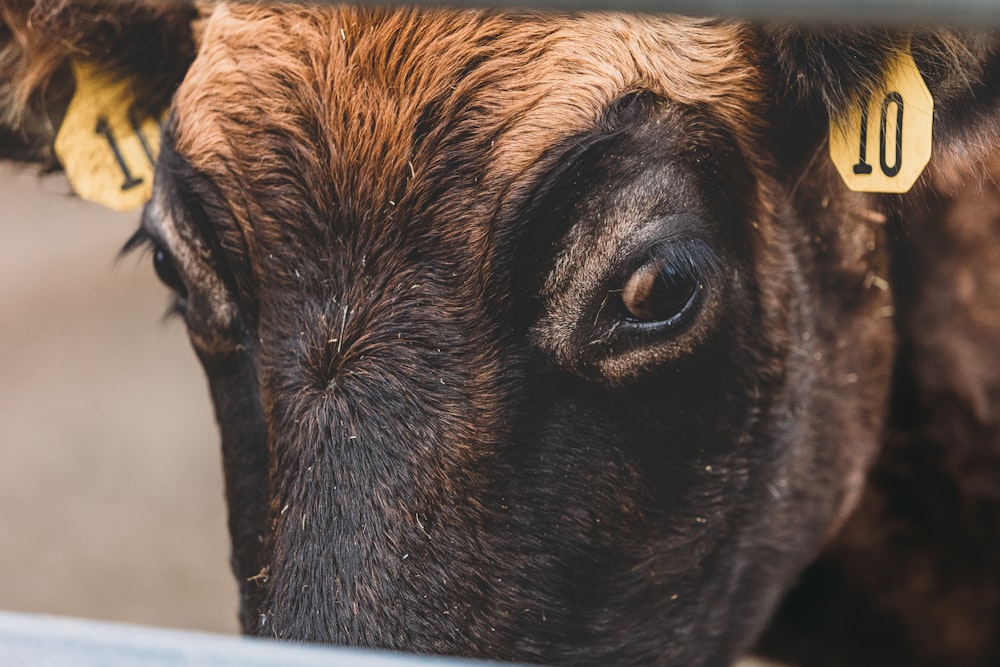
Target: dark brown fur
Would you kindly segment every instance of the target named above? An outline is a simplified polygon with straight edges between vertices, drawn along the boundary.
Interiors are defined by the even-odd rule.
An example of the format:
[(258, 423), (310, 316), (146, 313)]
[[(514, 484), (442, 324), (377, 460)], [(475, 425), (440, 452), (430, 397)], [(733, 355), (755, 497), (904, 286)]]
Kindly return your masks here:
[(55, 163), (52, 148), (56, 133), (74, 88), (69, 62), (72, 57), (94, 62), (111, 75), (128, 79), (138, 104), (138, 110), (158, 115), (166, 106), (194, 56), (195, 45), (190, 24), (197, 14), (188, 2), (117, 2), (113, 0), (11, 0), (0, 3), (0, 157)]
[(800, 587), (787, 602), (764, 646), (787, 658), (818, 666), (991, 665), (1000, 661), (997, 621), (1000, 616), (1000, 558), (995, 547), (1000, 528), (1000, 387), (997, 333), (1000, 329), (1000, 212), (999, 165), (995, 159), (984, 176), (981, 166), (950, 169), (933, 173), (933, 186), (911, 198), (898, 214), (903, 234), (893, 241), (896, 323), (899, 338), (891, 410), (884, 445), (857, 512), (804, 577)]
[[(911, 36), (914, 55), (935, 95), (937, 148), (930, 173), (910, 196), (882, 198), (848, 192), (825, 156), (827, 120), (882, 84), (885, 64), (908, 36), (883, 29), (828, 31), (683, 18), (235, 5), (217, 7), (199, 31), (199, 57), (161, 43), (162, 77), (146, 99), (157, 105), (181, 77), (142, 234), (156, 246), (209, 379), (222, 432), (231, 528), (245, 631), (285, 638), (544, 662), (723, 665), (753, 643), (782, 595), (825, 545), (765, 636), (762, 649), (811, 664), (992, 664), (996, 661), (997, 570), (988, 545), (998, 536), (995, 431), (997, 364), (993, 360), (997, 196), (986, 160), (996, 150), (997, 40), (993, 34), (921, 30)], [(158, 25), (183, 35), (190, 10), (83, 8), (45, 4), (4, 8), (0, 52), (2, 125), (24, 140), (8, 154), (46, 157), (53, 109), (66, 102), (65, 58), (79, 43), (114, 68)], [(630, 272), (658, 253), (695, 267), (703, 295), (681, 323), (643, 328), (627, 321), (617, 295)]]

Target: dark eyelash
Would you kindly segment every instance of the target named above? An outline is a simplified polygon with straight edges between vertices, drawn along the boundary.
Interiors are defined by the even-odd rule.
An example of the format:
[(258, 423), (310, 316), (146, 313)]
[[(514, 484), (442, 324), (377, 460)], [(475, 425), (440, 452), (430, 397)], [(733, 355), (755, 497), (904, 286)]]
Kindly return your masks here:
[(722, 261), (712, 248), (703, 240), (690, 238), (658, 244), (650, 248), (647, 261), (663, 261), (683, 273), (685, 277), (712, 284), (716, 283), (721, 277), (723, 270)]
[[(124, 243), (117, 256), (121, 258), (135, 252), (152, 252), (157, 246), (157, 241), (148, 231), (145, 227), (141, 227)], [(184, 318), (184, 311), (185, 299), (171, 291), (171, 297), (166, 310), (161, 318), (165, 322), (177, 317)]]
[(155, 240), (151, 234), (147, 231), (145, 227), (140, 226), (136, 232), (127, 240), (118, 253), (119, 258), (123, 257), (138, 250), (151, 250), (155, 245)]

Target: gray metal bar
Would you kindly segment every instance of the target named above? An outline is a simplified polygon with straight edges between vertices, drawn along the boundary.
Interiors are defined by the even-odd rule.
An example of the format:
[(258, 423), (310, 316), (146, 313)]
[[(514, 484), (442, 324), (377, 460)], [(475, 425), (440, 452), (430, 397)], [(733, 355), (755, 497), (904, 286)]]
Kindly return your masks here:
[[(831, 23), (877, 23), (894, 25), (947, 24), (983, 27), (1000, 25), (1000, 0), (380, 0), (392, 4), (415, 4), (427, 6), (491, 7), (530, 9), (587, 10), (615, 10), (677, 13), (695, 15)], [(345, 0), (311, 0), (338, 3)]]
[(0, 612), (0, 666), (7, 667), (324, 667), (457, 667), (496, 664), (434, 657), (400, 655), (391, 653), (306, 645), (252, 638), (218, 635), (40, 615)]

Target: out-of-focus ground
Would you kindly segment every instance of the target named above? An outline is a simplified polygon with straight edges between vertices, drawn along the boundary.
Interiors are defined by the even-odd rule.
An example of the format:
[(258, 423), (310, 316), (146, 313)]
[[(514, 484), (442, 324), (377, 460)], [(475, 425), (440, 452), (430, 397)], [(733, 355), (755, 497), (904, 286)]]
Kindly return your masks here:
[(117, 214), (72, 197), (63, 176), (39, 178), (35, 169), (0, 162), (0, 609), (50, 613), (215, 631), (236, 631), (236, 587), (229, 570), (219, 447), (207, 388), (180, 321), (162, 319), (167, 305), (167, 290), (156, 281), (148, 256), (130, 256), (116, 262), (117, 251), (136, 227), (139, 213)]

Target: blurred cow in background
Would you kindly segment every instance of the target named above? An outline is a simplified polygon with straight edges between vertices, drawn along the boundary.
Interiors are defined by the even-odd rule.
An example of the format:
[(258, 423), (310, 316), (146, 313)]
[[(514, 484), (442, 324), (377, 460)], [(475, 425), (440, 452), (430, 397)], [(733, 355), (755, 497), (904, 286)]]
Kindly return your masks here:
[[(169, 104), (151, 199), (130, 247), (147, 245), (209, 379), (222, 436), (233, 551), (245, 632), (297, 640), (563, 664), (725, 665), (752, 647), (809, 665), (993, 665), (1000, 661), (1000, 469), (1000, 195), (996, 182), (997, 34), (946, 30), (814, 29), (668, 16), (518, 13), (252, 4), (186, 5), (7, 0), (0, 10), (0, 135), (5, 156), (54, 163), (54, 138), (75, 87), (71, 60), (128, 83), (139, 114), (154, 115)], [(851, 192), (827, 157), (828, 127), (892, 87), (893, 64), (910, 52), (934, 99), (934, 153), (928, 168), (907, 195)], [(887, 103), (882, 105), (881, 169), (889, 175), (885, 147)], [(867, 168), (863, 133), (858, 168)]]

